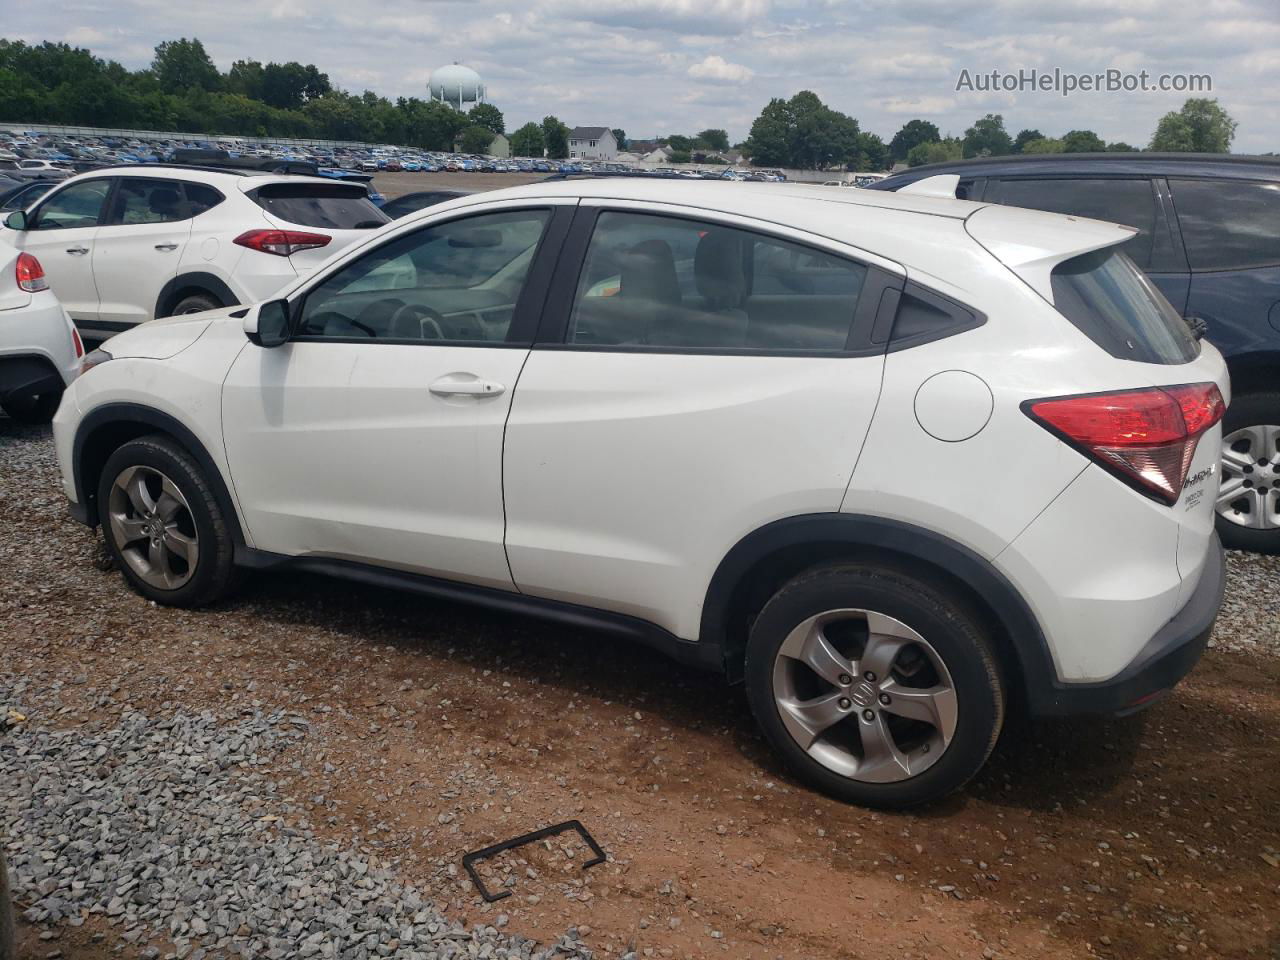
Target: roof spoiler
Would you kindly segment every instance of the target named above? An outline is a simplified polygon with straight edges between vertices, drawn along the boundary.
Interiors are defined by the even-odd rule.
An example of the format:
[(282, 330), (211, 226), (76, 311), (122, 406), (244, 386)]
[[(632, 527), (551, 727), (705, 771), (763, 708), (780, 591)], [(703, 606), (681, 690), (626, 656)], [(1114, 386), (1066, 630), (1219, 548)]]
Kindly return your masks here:
[(956, 199), (956, 192), (959, 182), (959, 174), (941, 174), (919, 179), (896, 191), (899, 193), (950, 199)]

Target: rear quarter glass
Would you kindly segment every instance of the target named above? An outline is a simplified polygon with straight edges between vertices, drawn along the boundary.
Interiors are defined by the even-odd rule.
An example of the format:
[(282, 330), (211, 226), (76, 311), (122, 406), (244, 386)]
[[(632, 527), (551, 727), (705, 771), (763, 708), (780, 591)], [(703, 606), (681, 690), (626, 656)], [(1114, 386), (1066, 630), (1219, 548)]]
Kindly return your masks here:
[(1051, 286), (1055, 308), (1084, 334), (1113, 357), (1140, 362), (1166, 365), (1187, 363), (1199, 356), (1199, 344), (1182, 318), (1128, 256), (1110, 247), (1062, 261), (1051, 273)]

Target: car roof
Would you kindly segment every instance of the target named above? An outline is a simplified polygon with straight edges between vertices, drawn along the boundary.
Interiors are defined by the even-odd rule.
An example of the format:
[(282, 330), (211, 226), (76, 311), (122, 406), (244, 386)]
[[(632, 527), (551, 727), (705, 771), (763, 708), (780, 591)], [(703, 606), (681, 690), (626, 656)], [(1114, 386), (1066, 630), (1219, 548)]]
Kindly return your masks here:
[(955, 174), (965, 177), (1034, 176), (1098, 174), (1115, 176), (1160, 175), (1238, 179), (1280, 179), (1280, 157), (1195, 153), (1163, 153), (1133, 152), (1129, 153), (1073, 153), (996, 156), (927, 164), (896, 173), (874, 185), (871, 189), (894, 189), (905, 183), (940, 174)]
[(328, 185), (343, 184), (345, 181), (324, 177), (315, 177), (297, 174), (279, 174), (249, 169), (239, 169), (170, 164), (124, 164), (94, 168), (76, 176), (81, 177), (106, 175), (110, 176), (143, 177), (151, 179), (182, 179), (238, 185), (245, 191), (269, 183), (306, 183)]

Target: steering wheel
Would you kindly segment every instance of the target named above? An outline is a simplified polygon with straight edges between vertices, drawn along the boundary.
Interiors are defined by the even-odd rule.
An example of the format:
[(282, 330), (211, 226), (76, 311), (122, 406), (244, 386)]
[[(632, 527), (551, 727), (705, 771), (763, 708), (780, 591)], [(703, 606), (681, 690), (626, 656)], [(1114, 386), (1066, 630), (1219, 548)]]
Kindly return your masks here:
[(390, 318), (390, 327), (394, 334), (401, 323), (406, 320), (415, 321), (419, 324), (419, 334), (422, 339), (445, 339), (442, 328), (444, 317), (440, 312), (431, 307), (412, 303), (400, 306)]

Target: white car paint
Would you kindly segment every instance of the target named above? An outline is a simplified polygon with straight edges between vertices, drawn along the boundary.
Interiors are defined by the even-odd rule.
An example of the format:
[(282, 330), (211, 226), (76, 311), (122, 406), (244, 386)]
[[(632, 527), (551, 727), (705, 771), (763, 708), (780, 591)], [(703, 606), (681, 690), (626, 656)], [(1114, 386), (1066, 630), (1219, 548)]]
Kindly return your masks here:
[(7, 374), (7, 362), (22, 359), (34, 359), (57, 373), (64, 385), (71, 383), (79, 373), (82, 350), (69, 317), (52, 290), (28, 292), (18, 288), (15, 271), (18, 252), (0, 247), (0, 400), (17, 385)]
[[(98, 366), (76, 385), (56, 424), (61, 465), (70, 485), (69, 435), (80, 418), (113, 401), (148, 404), (180, 420), (205, 444), (233, 495), (248, 545), (277, 554), (344, 558), (629, 614), (696, 642), (704, 597), (716, 566), (739, 540), (773, 520), (835, 511), (910, 523), (963, 546), (998, 568), (1025, 598), (1047, 636), (1060, 682), (1093, 681), (1118, 674), (1195, 588), (1212, 545), (1214, 477), (1171, 507), (1146, 499), (1033, 421), (1019, 407), (1027, 399), (1211, 380), (1229, 397), (1225, 366), (1212, 346), (1187, 365), (1144, 364), (1110, 357), (1056, 311), (1037, 273), (1077, 252), (1126, 239), (1123, 227), (941, 198), (817, 187), (591, 180), (539, 185), (462, 198), (407, 217), (287, 286), (279, 295), (296, 301), (332, 272), (393, 237), (463, 214), (545, 202), (675, 212), (750, 228), (860, 259), (959, 301), (986, 316), (982, 326), (905, 349), (864, 356), (761, 356), (689, 352), (296, 342), (272, 350), (247, 344), (240, 329), (256, 329), (256, 306), (242, 320), (226, 312), (201, 316), (202, 332), (166, 361), (144, 359), (152, 328), (120, 338), (130, 357)], [(985, 407), (985, 420), (969, 417), (961, 440), (932, 434), (921, 425), (915, 400), (924, 384), (951, 370), (987, 386), (956, 401)], [(490, 380), (504, 389), (482, 397), (437, 396), (431, 385), (449, 375)], [(1211, 463), (1221, 435), (1216, 426), (1202, 437), (1194, 464)]]

